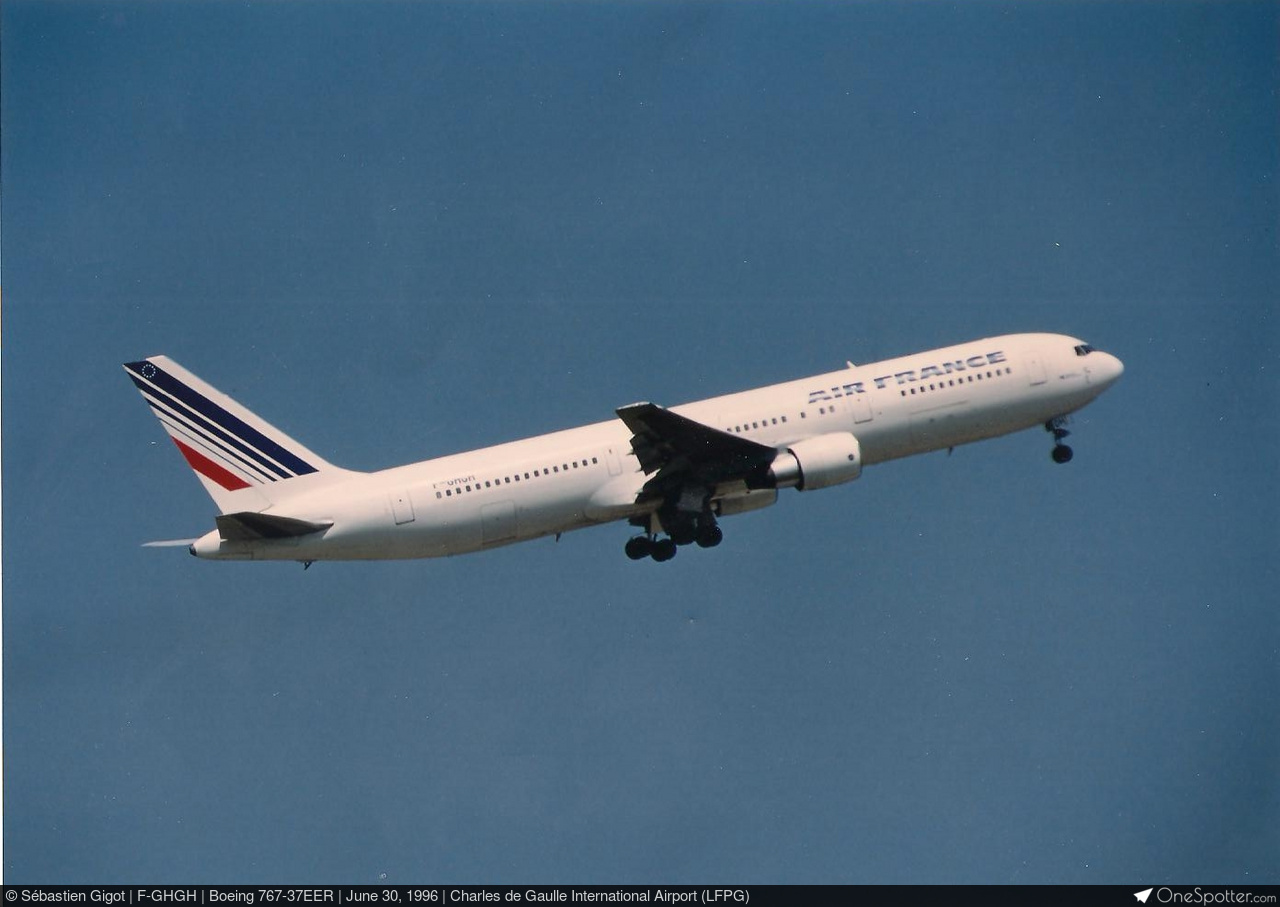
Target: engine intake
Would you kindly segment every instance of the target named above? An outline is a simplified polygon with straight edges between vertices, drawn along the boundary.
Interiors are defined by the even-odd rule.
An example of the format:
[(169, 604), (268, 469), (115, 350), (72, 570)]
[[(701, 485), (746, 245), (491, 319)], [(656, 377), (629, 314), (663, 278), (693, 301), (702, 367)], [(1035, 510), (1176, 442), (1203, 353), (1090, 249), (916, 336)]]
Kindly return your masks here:
[(853, 434), (846, 432), (835, 432), (799, 441), (780, 452), (768, 470), (763, 483), (765, 487), (781, 488), (794, 487), (801, 491), (821, 489), (857, 479), (861, 475), (862, 461), (859, 442)]

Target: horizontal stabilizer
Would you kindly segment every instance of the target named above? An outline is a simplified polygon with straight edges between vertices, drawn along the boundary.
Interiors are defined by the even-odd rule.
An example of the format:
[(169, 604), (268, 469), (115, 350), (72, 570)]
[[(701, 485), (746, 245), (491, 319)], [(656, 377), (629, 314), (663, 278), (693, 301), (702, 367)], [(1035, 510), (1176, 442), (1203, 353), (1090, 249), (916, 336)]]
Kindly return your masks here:
[(219, 535), (226, 541), (254, 541), (262, 539), (278, 539), (303, 536), (322, 531), (332, 526), (332, 521), (316, 522), (264, 513), (250, 512), (241, 512), (216, 516), (216, 522)]
[(191, 537), (191, 539), (160, 540), (143, 543), (142, 547), (188, 547), (198, 540)]

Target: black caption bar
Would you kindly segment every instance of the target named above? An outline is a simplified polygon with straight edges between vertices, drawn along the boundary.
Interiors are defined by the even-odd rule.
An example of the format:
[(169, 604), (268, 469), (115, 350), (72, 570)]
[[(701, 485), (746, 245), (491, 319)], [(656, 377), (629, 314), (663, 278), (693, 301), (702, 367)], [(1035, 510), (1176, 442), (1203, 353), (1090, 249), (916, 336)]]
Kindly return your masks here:
[(7, 885), (0, 888), (1, 907), (24, 905), (106, 905), (110, 907), (168, 907), (174, 905), (263, 907), (269, 905), (378, 905), (382, 907), (447, 907), (478, 904), (515, 905), (717, 905), (721, 907), (791, 905), (901, 904), (921, 907), (958, 905), (978, 899), (985, 907), (1040, 905), (1113, 905), (1117, 907), (1229, 907), (1236, 905), (1280, 905), (1280, 886), (1254, 886), (1246, 889), (1221, 886), (826, 886), (811, 885), (709, 886), (690, 885), (660, 886), (435, 885), (327, 886), (107, 886)]

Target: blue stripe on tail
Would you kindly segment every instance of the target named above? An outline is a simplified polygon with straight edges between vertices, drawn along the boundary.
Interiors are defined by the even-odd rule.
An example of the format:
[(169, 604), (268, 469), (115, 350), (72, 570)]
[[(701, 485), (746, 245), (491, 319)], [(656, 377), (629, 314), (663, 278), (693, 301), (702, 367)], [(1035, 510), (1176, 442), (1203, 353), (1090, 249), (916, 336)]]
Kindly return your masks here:
[(280, 445), (149, 361), (143, 360), (125, 364), (131, 377), (140, 390), (147, 391), (159, 389), (218, 428), (226, 440), (283, 478), (290, 477), (274, 464), (263, 461), (255, 452), (244, 447), (246, 443), (296, 475), (304, 475), (317, 472), (317, 468)]

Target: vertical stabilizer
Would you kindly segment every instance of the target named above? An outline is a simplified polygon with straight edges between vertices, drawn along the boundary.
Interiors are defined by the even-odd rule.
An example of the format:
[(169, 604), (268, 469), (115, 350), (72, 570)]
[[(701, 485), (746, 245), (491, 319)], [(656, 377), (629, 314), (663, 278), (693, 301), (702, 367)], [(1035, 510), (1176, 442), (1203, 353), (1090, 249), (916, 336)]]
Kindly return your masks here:
[(222, 513), (264, 510), (279, 501), (301, 492), (354, 474), (335, 466), (165, 356), (157, 356), (127, 364), (123, 367)]

